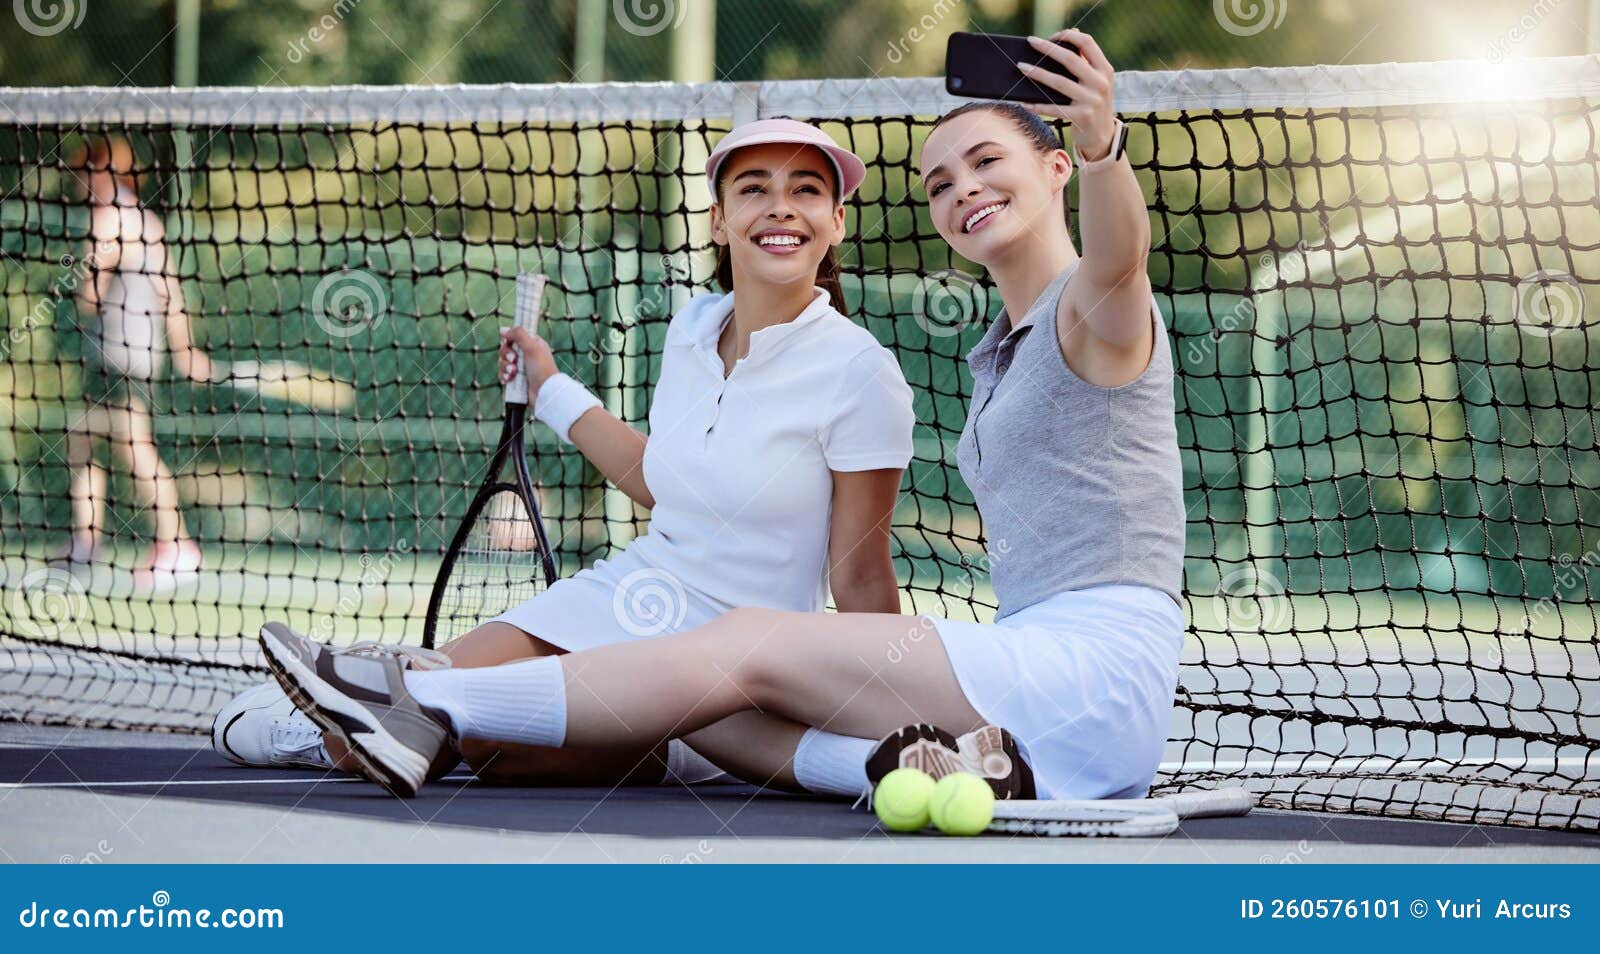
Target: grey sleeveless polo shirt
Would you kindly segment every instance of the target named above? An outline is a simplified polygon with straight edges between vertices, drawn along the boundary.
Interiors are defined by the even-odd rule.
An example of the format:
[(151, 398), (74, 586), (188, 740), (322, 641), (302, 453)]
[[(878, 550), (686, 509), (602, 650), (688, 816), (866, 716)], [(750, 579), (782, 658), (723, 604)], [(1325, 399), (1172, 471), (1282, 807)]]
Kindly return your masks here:
[(1015, 328), (1003, 310), (968, 358), (975, 389), (957, 451), (959, 471), (973, 493), (984, 522), (992, 578), (1001, 618), (1062, 592), (1109, 584), (1146, 585), (1180, 601), (1186, 523), (1175, 417), (1174, 372), (1165, 325), (1153, 300), (1154, 345), (1150, 363), (1139, 378), (1119, 388), (1102, 388), (1082, 380), (1068, 366), (1057, 342), (1056, 313), (1075, 264), (1052, 281)]

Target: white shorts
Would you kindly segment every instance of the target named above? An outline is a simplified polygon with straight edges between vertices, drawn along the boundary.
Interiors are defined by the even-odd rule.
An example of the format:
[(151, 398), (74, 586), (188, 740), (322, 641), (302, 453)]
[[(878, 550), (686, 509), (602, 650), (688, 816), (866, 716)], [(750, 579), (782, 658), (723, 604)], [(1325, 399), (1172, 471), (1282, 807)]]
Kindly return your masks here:
[(1021, 744), (1035, 774), (1040, 798), (1085, 799), (1144, 797), (1156, 774), (1169, 730), (1185, 628), (1182, 610), (1165, 594), (1150, 587), (1114, 585), (1061, 593), (989, 624), (933, 619), (965, 697), (987, 722), (1009, 729)]
[(557, 582), (544, 592), (496, 617), (494, 621), (508, 623), (563, 650), (572, 651), (671, 634), (705, 625), (734, 607), (683, 585), (674, 575), (650, 566), (625, 549), (609, 560), (599, 560), (592, 566)]

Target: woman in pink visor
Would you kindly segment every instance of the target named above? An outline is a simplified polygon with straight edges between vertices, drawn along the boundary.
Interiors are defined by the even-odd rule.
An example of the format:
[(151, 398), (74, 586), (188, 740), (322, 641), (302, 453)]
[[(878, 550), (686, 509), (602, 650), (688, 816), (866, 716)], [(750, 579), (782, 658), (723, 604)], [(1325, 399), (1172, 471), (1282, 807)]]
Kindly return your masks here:
[[(743, 605), (809, 613), (824, 610), (830, 593), (841, 612), (899, 613), (900, 599), (890, 552), (890, 522), (904, 468), (912, 455), (912, 395), (892, 353), (844, 315), (835, 248), (846, 238), (844, 202), (866, 174), (862, 161), (812, 125), (789, 120), (765, 120), (738, 127), (723, 139), (707, 160), (711, 235), (717, 246), (718, 293), (695, 296), (670, 322), (645, 434), (606, 411), (596, 397), (560, 369), (547, 343), (523, 330), (509, 331), (501, 351), (503, 376), (510, 377), (519, 351), (526, 364), (534, 416), (576, 447), (619, 489), (652, 512), (648, 531), (619, 552), (453, 641), (421, 666), (448, 662), (458, 671), (660, 637), (702, 626)], [(720, 777), (759, 738), (762, 747), (795, 748), (806, 726), (774, 715), (746, 711), (667, 744), (657, 740), (628, 748), (563, 748), (498, 743), (502, 725), (492, 720), (464, 732), (460, 752), (481, 776), (510, 781), (579, 784), (698, 782)], [(221, 753), (246, 764), (331, 764), (320, 733), (274, 684), (251, 689), (220, 712), (212, 738)], [(506, 725), (522, 721), (521, 700), (513, 693), (497, 711)], [(434, 773), (456, 764), (451, 753), (435, 761)]]

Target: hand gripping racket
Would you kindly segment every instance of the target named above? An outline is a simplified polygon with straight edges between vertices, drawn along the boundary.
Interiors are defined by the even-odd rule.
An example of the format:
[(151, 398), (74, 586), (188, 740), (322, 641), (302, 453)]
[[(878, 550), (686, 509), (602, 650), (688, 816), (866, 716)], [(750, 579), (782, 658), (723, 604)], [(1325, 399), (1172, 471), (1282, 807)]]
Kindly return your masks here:
[[(519, 359), (514, 377), (505, 386), (503, 427), (486, 475), (449, 545), (431, 592), (424, 625), (423, 646), (432, 649), (468, 632), (482, 622), (539, 594), (556, 580), (555, 565), (528, 470), (524, 436), (528, 402), (524, 361)], [(534, 273), (516, 277), (515, 325), (536, 333), (545, 278)]]

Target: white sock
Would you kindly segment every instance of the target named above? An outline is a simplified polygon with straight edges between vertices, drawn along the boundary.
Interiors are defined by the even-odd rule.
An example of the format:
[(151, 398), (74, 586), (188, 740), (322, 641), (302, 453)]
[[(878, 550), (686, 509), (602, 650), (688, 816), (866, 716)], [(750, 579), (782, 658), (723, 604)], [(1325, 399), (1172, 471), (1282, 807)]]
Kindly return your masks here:
[(726, 773), (680, 740), (674, 739), (667, 743), (667, 768), (662, 784), (698, 784), (727, 778)]
[(458, 737), (556, 747), (563, 745), (566, 733), (566, 702), (563, 676), (558, 657), (548, 656), (498, 666), (426, 671), (408, 670), (403, 674), (407, 688), (419, 703), (446, 712)]
[(794, 758), (795, 778), (803, 788), (814, 793), (859, 797), (869, 789), (865, 764), (877, 741), (845, 736), (809, 728), (798, 744)]

